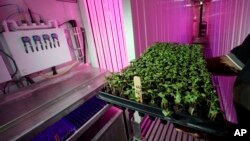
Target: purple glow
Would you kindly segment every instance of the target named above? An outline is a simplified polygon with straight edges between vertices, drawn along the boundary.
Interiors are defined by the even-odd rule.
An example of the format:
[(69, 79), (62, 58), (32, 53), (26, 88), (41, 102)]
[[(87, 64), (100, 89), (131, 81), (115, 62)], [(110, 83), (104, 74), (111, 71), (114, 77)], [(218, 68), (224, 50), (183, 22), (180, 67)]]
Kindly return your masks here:
[(125, 66), (127, 61), (125, 50), (124, 40), (124, 36), (123, 32), (124, 34), (123, 30), (121, 17), (122, 18), (123, 16), (119, 13), (122, 13), (122, 9), (119, 8), (121, 8), (120, 5), (122, 4), (121, 1), (114, 1), (114, 2), (113, 6), (114, 4), (115, 13), (116, 25), (117, 29), (117, 33), (119, 44), (119, 49), (121, 57), (121, 62), (120, 62), (122, 66)]
[(173, 42), (190, 43), (192, 38), (193, 27), (192, 18), (193, 20), (192, 7), (186, 6), (190, 3), (187, 1), (181, 1), (169, 0), (165, 1), (159, 0), (131, 0), (133, 21), (135, 37), (136, 55), (138, 58), (142, 52), (149, 46), (153, 43), (158, 41), (165, 42)]
[(115, 10), (114, 7), (114, 3), (116, 2), (108, 0), (107, 0), (109, 11), (109, 18), (111, 23), (111, 27), (113, 38), (116, 56), (117, 60), (118, 68), (119, 71), (122, 67), (122, 63), (120, 51), (119, 42), (118, 34), (117, 29), (117, 22), (120, 22), (116, 20)]
[[(88, 7), (87, 4), (88, 6), (87, 1), (84, 0), (83, 3), (84, 1), (84, 7), (86, 10), (87, 15), (90, 15), (88, 9), (87, 11)], [(85, 17), (87, 18), (88, 25), (91, 25), (90, 18), (89, 16)], [(91, 34), (91, 39), (94, 40), (94, 36), (92, 31)], [(97, 58), (98, 60), (98, 56), (97, 52), (98, 54), (96, 47), (95, 48), (94, 52), (95, 50), (95, 54), (97, 54)], [(98, 61), (99, 66), (100, 68), (100, 64)]]
[(109, 51), (109, 44), (107, 38), (106, 32), (105, 19), (104, 15), (102, 11), (104, 10), (100, 2), (95, 2), (96, 6), (96, 9), (101, 9), (96, 11), (97, 12), (97, 16), (99, 20), (100, 34), (102, 41), (102, 45), (104, 52), (107, 65), (107, 69), (110, 70), (112, 70), (113, 69), (111, 59), (111, 53)]
[(126, 44), (125, 37), (125, 33), (123, 32), (124, 30), (124, 18), (121, 18), (125, 16), (123, 14), (122, 10), (123, 12), (122, 5), (122, 1), (118, 1), (120, 12), (119, 10), (120, 16), (121, 29), (122, 35), (121, 33), (123, 40), (122, 39), (123, 43), (123, 50), (121, 50), (122, 52), (123, 55), (124, 53), (123, 57), (125, 61), (123, 62), (123, 66), (127, 66), (128, 64), (128, 60), (127, 62), (128, 58), (128, 57), (126, 49), (127, 45)]
[(87, 0), (87, 3), (89, 7), (88, 6), (89, 10), (89, 14), (91, 21), (91, 26), (94, 37), (95, 49), (96, 47), (99, 62), (100, 66), (100, 68), (104, 68), (108, 67), (106, 65), (105, 58), (102, 46), (102, 43), (100, 35), (100, 29), (97, 16), (97, 12), (96, 8), (97, 8), (95, 5), (95, 1), (91, 0)]
[(84, 0), (85, 7), (88, 14), (88, 20), (90, 28), (91, 28), (92, 36), (94, 43), (98, 59), (100, 69), (101, 68), (106, 69), (110, 71), (115, 71), (115, 72), (119, 71), (123, 68), (128, 64), (127, 57), (126, 46), (124, 38), (123, 23), (123, 16), (121, 6), (121, 0), (116, 1), (104, 0)]
[(107, 34), (109, 46), (110, 48), (109, 47), (110, 51), (112, 60), (113, 70), (113, 71), (117, 72), (115, 71), (118, 71), (118, 66), (117, 61), (118, 61), (116, 56), (115, 47), (113, 39), (113, 34), (110, 21), (109, 19), (110, 15), (109, 12), (109, 8), (107, 0), (104, 0), (103, 7), (103, 11), (107, 11), (104, 14), (105, 18), (106, 17), (105, 19)]

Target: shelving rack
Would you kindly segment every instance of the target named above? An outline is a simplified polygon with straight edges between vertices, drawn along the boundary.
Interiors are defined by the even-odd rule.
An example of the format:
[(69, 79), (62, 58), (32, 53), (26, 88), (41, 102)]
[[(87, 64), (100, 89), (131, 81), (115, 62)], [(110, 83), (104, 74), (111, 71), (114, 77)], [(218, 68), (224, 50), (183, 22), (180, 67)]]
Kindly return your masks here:
[[(66, 125), (65, 118), (75, 128), (71, 128), (72, 126), (66, 126), (73, 130), (71, 134), (80, 132), (76, 129), (80, 129), (80, 125), (84, 126), (83, 130), (86, 130), (106, 112), (111, 107), (97, 99), (88, 101), (95, 96), (102, 87), (105, 81), (104, 77), (107, 73), (106, 71), (98, 69), (82, 64), (80, 64), (65, 75), (60, 77), (43, 81), (30, 86), (15, 93), (5, 95), (1, 98), (0, 105), (0, 133), (1, 139), (8, 140), (30, 140), (49, 127), (57, 122), (60, 122)], [(85, 121), (78, 125), (73, 125), (78, 122), (72, 121), (72, 114), (75, 115), (74, 110), (79, 111), (78, 107), (85, 107), (86, 103), (90, 107), (95, 108), (92, 106), (98, 107), (96, 110), (92, 109), (90, 114)], [(89, 108), (85, 108), (85, 110), (89, 110)]]

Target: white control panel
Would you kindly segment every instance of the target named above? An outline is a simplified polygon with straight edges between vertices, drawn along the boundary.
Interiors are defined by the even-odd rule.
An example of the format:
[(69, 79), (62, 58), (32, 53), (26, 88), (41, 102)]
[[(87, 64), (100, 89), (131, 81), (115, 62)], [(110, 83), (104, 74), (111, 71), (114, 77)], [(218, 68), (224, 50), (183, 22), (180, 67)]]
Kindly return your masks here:
[(11, 77), (9, 73), (3, 60), (1, 56), (0, 57), (0, 83), (1, 83), (11, 80)]
[(21, 76), (27, 75), (36, 72), (67, 62), (72, 60), (69, 49), (67, 41), (65, 35), (64, 30), (60, 28), (54, 28), (50, 29), (44, 29), (26, 30), (22, 30), (11, 32), (4, 32), (3, 37), (5, 42), (5, 46), (7, 46), (10, 53), (16, 62)]

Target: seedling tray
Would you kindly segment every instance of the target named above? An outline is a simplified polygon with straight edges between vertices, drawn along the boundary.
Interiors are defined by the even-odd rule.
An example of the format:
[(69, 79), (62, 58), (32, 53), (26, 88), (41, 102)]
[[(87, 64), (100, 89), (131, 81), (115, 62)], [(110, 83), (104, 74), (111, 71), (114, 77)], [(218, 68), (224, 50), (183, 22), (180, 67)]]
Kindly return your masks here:
[(151, 116), (151, 117), (155, 117), (159, 118), (164, 121), (168, 121), (179, 127), (185, 127), (193, 131), (196, 131), (201, 132), (208, 135), (220, 137), (227, 136), (229, 132), (228, 124), (225, 123), (227, 122), (219, 122), (207, 120), (185, 114), (179, 113), (175, 113), (172, 115), (167, 117), (163, 115), (162, 110), (161, 108), (155, 107), (148, 105), (129, 100), (121, 97), (116, 96), (100, 91), (98, 97), (99, 98), (109, 103), (122, 108), (126, 108), (133, 111), (137, 111), (140, 113)]

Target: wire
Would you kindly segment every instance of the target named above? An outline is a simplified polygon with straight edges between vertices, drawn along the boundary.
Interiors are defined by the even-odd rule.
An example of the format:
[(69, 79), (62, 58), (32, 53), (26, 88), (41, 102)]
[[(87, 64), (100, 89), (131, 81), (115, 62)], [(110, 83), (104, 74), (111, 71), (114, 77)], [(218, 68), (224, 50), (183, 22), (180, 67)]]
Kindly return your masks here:
[[(9, 83), (10, 85), (11, 82), (15, 82), (13, 81), (10, 81), (6, 82), (3, 88), (3, 93), (6, 94), (9, 92), (6, 92), (6, 89)], [(9, 89), (8, 88), (8, 90), (9, 90)]]
[(66, 21), (58, 25), (60, 27), (65, 24), (70, 22), (68, 21), (70, 20)]
[(22, 82), (25, 81), (27, 82), (27, 84), (26, 86), (28, 86), (35, 83), (36, 82), (32, 80), (34, 79), (31, 79), (28, 75), (23, 77), (22, 77), (18, 80), (12, 80), (5, 83), (3, 87), (3, 90), (1, 90), (3, 94), (8, 94), (10, 91), (10, 86), (11, 88), (10, 84), (13, 83), (11, 84), (16, 84), (18, 87), (18, 85), (22, 87), (25, 87), (25, 84)]
[(83, 51), (84, 57), (83, 55), (84, 59), (84, 63), (87, 63), (87, 56), (85, 55), (87, 55), (86, 51), (87, 47), (87, 42), (84, 28), (81, 28), (81, 30), (83, 41)]
[(51, 69), (53, 73), (53, 75), (59, 74), (58, 73), (56, 69), (56, 66), (53, 66)]
[(18, 71), (18, 68), (16, 63), (14, 59), (9, 55), (2, 50), (0, 48), (0, 52), (1, 52), (6, 56), (11, 59), (14, 65), (15, 69), (14, 73), (11, 75), (11, 78), (14, 78)]
[(27, 75), (27, 76), (24, 77), (29, 84), (34, 84), (36, 82), (34, 80)]
[(58, 25), (59, 27), (67, 23), (68, 23), (72, 26), (70, 27), (76, 27), (77, 25), (76, 20), (72, 19), (70, 20), (68, 20)]
[(31, 21), (31, 23), (35, 23), (35, 21), (32, 14), (31, 10), (28, 8), (28, 13), (30, 17)]
[(28, 9), (29, 7), (25, 0), (22, 0), (24, 4)]
[[(12, 79), (16, 74), (17, 74), (18, 70), (15, 60), (9, 55), (2, 50), (0, 48), (0, 52), (12, 60), (15, 67), (15, 71), (14, 72), (11, 76)], [(3, 93), (6, 94), (7, 94), (6, 89), (9, 83), (13, 82), (15, 81), (9, 81), (5, 83), (3, 89)]]
[(22, 0), (25, 6), (29, 9), (30, 9), (31, 13), (34, 14), (40, 15), (40, 21), (42, 16), (43, 22), (45, 20), (43, 16), (42, 15), (35, 12), (30, 8), (25, 0)]
[(21, 14), (19, 12), (16, 12), (12, 13), (5, 18), (5, 20), (7, 20), (11, 17), (17, 14), (17, 13)]
[(77, 65), (79, 62), (77, 62), (79, 61), (75, 62), (66, 68), (66, 69), (59, 73), (55, 75), (40, 74), (38, 75), (41, 76), (48, 79), (55, 78), (63, 75), (70, 71), (73, 67)]
[[(5, 18), (7, 20), (13, 16), (17, 14), (28, 14), (28, 12), (15, 12), (9, 15)], [(32, 12), (32, 14), (39, 16), (40, 20), (41, 18), (43, 16), (37, 13)]]
[(20, 12), (21, 12), (19, 5), (15, 4), (2, 4), (4, 5), (0, 5), (0, 7), (11, 6), (16, 6), (17, 7), (17, 11)]
[(3, 94), (4, 94), (3, 90), (0, 90), (2, 95)]
[(16, 84), (18, 87), (18, 83), (20, 86), (21, 84), (23, 88), (24, 86), (24, 85), (22, 81), (23, 81), (23, 78), (25, 81), (25, 77), (23, 77), (18, 80), (12, 80), (5, 83), (3, 89), (3, 94), (8, 94), (10, 91), (10, 86), (11, 88), (10, 84), (13, 83), (11, 84)]
[[(15, 4), (2, 4), (4, 5), (0, 5), (0, 7), (11, 6), (16, 6), (17, 10), (17, 12), (13, 12), (16, 13), (21, 13), (21, 9), (20, 9), (19, 5)], [(2, 31), (1, 30), (1, 32), (2, 32)], [(13, 14), (13, 13), (12, 13), (12, 14)]]

